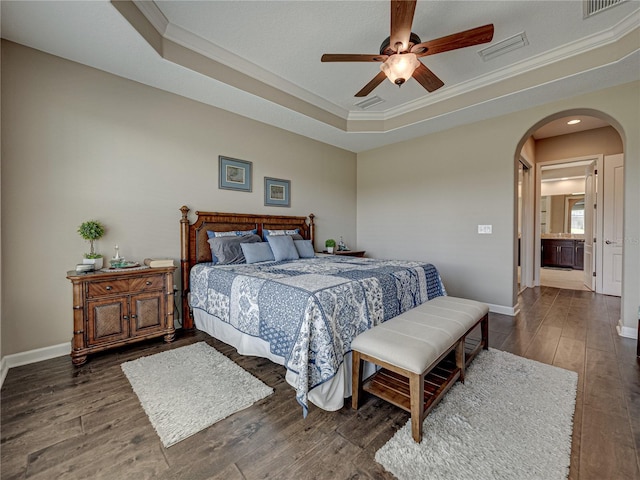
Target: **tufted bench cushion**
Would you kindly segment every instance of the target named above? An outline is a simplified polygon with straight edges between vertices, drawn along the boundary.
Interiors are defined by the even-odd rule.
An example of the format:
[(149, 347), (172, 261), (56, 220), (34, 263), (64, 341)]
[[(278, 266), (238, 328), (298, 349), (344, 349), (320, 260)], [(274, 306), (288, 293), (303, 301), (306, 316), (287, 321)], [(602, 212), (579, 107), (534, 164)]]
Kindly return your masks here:
[[(441, 295), (359, 335), (352, 341), (353, 363), (353, 408), (358, 409), (359, 398), (363, 389), (411, 412), (414, 439), (419, 443), (422, 433), (422, 420), (457, 379), (463, 380), (466, 366), (481, 348), (488, 348), (488, 306), (476, 301)], [(446, 381), (434, 391), (419, 395), (424, 389), (424, 378), (455, 349), (455, 362), (449, 359)], [(361, 362), (367, 360), (393, 373), (383, 371), (376, 374), (363, 385), (361, 377)], [(480, 324), (481, 328), (481, 341), (468, 353), (465, 342), (468, 334)], [(436, 377), (444, 377), (440, 371)], [(402, 378), (406, 384), (402, 387)], [(419, 391), (414, 391), (414, 384)]]

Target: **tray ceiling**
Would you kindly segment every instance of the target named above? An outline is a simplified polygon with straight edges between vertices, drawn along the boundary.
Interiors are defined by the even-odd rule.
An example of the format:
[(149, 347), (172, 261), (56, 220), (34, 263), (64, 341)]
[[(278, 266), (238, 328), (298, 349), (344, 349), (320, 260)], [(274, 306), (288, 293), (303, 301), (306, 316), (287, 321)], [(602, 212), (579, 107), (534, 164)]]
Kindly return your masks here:
[[(193, 99), (356, 152), (579, 94), (640, 79), (640, 2), (629, 1), (585, 19), (582, 1), (418, 1), (412, 29), (425, 41), (489, 23), (496, 25), (492, 43), (426, 57), (421, 60), (446, 83), (444, 87), (429, 94), (412, 79), (400, 88), (385, 80), (373, 93), (384, 101), (364, 110), (354, 104), (361, 100), (352, 96), (378, 72), (378, 63), (320, 63), (322, 53), (377, 53), (381, 43), (389, 34), (389, 1), (143, 1), (29, 2), (4, 0), (1, 5), (2, 33), (3, 38)], [(478, 51), (524, 31), (529, 44), (484, 62)]]

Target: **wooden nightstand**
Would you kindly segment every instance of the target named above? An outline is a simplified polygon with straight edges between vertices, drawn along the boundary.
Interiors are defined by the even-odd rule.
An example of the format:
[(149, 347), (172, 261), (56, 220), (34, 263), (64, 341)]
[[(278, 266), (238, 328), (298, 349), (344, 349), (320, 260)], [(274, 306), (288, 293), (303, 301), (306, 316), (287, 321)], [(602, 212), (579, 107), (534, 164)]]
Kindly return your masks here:
[(366, 251), (353, 250), (341, 251), (335, 251), (335, 249), (333, 255), (340, 255), (356, 257), (364, 257), (366, 252)]
[(96, 272), (81, 274), (71, 271), (67, 273), (67, 278), (73, 283), (73, 299), (74, 321), (71, 355), (73, 365), (81, 365), (86, 362), (88, 354), (94, 353), (150, 338), (162, 336), (167, 343), (173, 341), (175, 334), (173, 316), (174, 306), (173, 275), (176, 267), (168, 267), (114, 272)]

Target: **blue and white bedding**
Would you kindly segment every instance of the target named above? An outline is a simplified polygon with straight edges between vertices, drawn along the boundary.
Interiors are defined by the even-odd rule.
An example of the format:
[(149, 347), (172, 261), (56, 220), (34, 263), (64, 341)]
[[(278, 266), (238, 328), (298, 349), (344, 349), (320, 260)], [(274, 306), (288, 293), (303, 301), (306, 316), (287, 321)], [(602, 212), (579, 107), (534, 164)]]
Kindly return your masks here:
[(437, 269), (431, 264), (413, 261), (381, 260), (365, 258), (324, 256), (313, 258), (287, 261), (229, 265), (198, 264), (192, 268), (190, 279), (190, 301), (192, 309), (203, 311), (246, 335), (258, 338), (267, 344), (272, 357), (281, 357), (288, 371), (294, 373), (293, 381), (297, 399), (307, 413), (309, 391), (331, 380), (342, 367), (345, 357), (351, 350), (351, 341), (358, 334), (428, 300), (446, 293)]

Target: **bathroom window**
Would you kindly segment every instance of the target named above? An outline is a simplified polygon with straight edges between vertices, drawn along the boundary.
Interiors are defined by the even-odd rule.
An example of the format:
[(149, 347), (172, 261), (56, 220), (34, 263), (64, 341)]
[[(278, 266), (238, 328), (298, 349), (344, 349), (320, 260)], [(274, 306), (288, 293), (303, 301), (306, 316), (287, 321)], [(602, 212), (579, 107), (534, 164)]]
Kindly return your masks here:
[(585, 207), (584, 200), (574, 203), (571, 209), (571, 234), (584, 234), (584, 209)]

